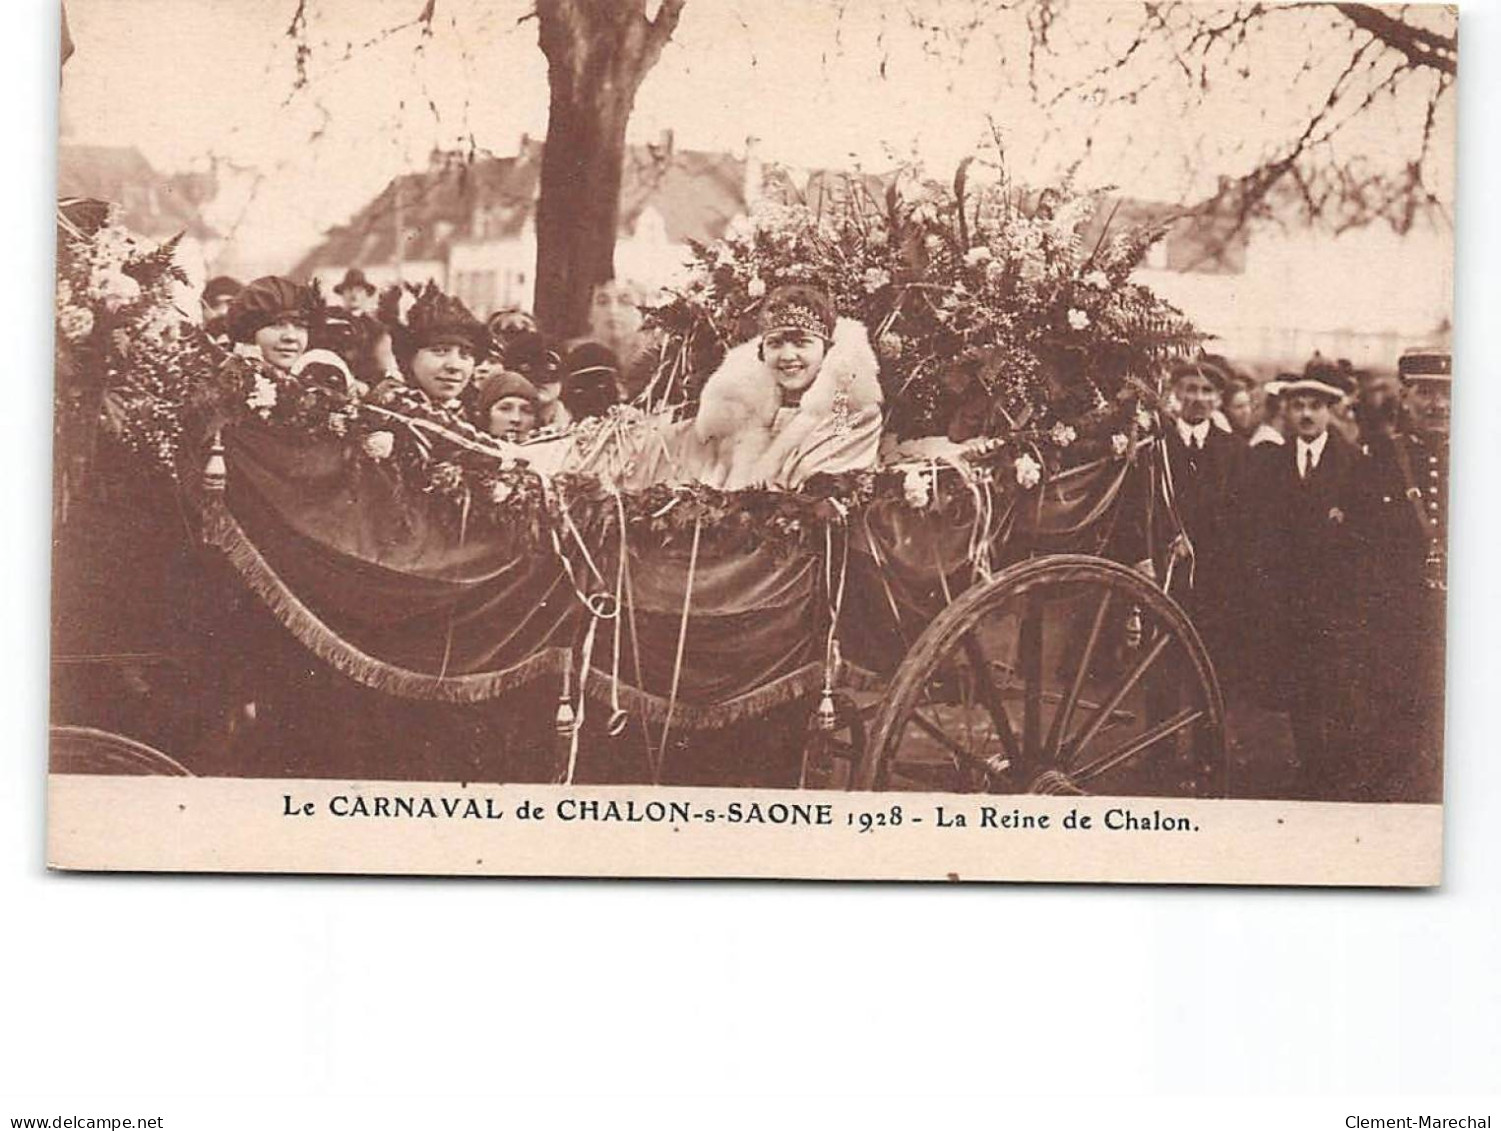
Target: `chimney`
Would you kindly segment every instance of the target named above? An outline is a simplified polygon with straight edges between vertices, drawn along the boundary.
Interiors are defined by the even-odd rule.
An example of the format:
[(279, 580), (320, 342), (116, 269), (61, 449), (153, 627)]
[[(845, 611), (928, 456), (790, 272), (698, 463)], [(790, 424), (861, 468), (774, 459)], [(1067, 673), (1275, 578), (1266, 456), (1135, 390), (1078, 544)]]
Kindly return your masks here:
[(742, 194), (746, 210), (750, 211), (761, 199), (764, 187), (764, 166), (760, 154), (761, 139), (753, 135), (745, 139), (745, 155)]

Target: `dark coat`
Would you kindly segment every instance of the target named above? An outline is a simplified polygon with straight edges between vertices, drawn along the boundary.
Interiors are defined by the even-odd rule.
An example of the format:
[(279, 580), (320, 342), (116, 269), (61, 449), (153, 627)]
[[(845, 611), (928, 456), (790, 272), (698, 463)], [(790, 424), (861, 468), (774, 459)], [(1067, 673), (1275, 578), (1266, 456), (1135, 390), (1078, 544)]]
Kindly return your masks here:
[(1350, 760), (1356, 748), (1353, 740), (1362, 692), (1357, 685), (1360, 666), (1357, 630), (1361, 624), (1363, 557), (1370, 517), (1368, 458), (1331, 428), (1320, 461), (1305, 480), (1298, 475), (1296, 440), (1287, 443), (1269, 468), (1264, 514), (1266, 542), (1260, 583), (1268, 588), (1259, 606), (1269, 647), (1260, 658), (1274, 661), (1267, 690), (1289, 710), (1296, 751), (1303, 767), (1305, 796), (1329, 799), (1352, 795), (1359, 771)]
[(1431, 552), (1444, 553), (1447, 482), (1447, 443), (1445, 438), (1392, 431), (1371, 435), (1363, 446), (1369, 457), (1371, 516), (1367, 531), (1368, 547), (1367, 596), (1375, 605), (1410, 604), (1425, 587), (1432, 571), (1427, 563)]
[(1269, 533), (1274, 554), (1267, 562), (1289, 620), (1288, 630), (1302, 633), (1351, 628), (1357, 615), (1362, 552), (1370, 516), (1368, 459), (1332, 428), (1321, 459), (1305, 481), (1297, 472), (1298, 447), (1295, 439), (1284, 446), (1269, 476)]
[(1186, 445), (1176, 425), (1167, 430), (1166, 442), (1175, 498), (1184, 529), (1193, 545), (1200, 568), (1223, 569), (1234, 555), (1238, 502), (1244, 476), (1246, 445), (1241, 438), (1211, 426), (1201, 450)]
[(1240, 498), (1245, 479), (1246, 442), (1211, 425), (1202, 448), (1190, 448), (1175, 425), (1166, 430), (1165, 442), (1178, 516), (1194, 551), (1191, 579), (1187, 562), (1177, 563), (1170, 592), (1181, 603), (1200, 632), (1222, 677), (1229, 677), (1239, 649), (1240, 626), (1238, 621), (1245, 581), (1242, 565), (1243, 518)]

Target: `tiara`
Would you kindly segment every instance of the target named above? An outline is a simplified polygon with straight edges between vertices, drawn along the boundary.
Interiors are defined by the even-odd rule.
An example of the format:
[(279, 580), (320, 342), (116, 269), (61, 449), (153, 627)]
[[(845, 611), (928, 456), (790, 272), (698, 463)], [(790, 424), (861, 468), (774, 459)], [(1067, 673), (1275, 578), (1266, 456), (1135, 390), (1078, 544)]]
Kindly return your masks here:
[(800, 303), (787, 303), (767, 312), (763, 333), (792, 329), (803, 330), (825, 339), (828, 335), (828, 330), (824, 318), (813, 307)]

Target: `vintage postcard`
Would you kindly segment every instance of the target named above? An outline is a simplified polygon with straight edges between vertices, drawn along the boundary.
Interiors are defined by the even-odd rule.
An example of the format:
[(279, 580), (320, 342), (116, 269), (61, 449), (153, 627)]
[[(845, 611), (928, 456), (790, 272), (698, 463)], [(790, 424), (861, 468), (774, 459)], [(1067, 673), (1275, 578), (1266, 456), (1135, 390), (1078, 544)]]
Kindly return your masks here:
[(49, 859), (57, 869), (1433, 886), (1440, 883), (1457, 31), (1453, 7), (874, 0), (857, 5), (704, 0), (65, 0), (58, 175)]

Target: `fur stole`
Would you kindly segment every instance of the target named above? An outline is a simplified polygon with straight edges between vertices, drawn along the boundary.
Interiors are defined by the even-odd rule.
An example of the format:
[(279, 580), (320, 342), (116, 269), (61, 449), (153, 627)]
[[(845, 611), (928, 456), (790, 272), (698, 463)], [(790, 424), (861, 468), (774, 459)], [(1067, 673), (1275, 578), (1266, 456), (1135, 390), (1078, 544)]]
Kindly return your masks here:
[(713, 465), (705, 469), (704, 482), (730, 489), (774, 481), (782, 460), (822, 425), (838, 427), (841, 421), (882, 402), (878, 363), (863, 323), (842, 317), (837, 321), (831, 344), (815, 378), (803, 395), (792, 419), (773, 437), (771, 430), (781, 401), (775, 373), (759, 358), (759, 336), (732, 349), (705, 384), (693, 428), (699, 441), (714, 452)]

